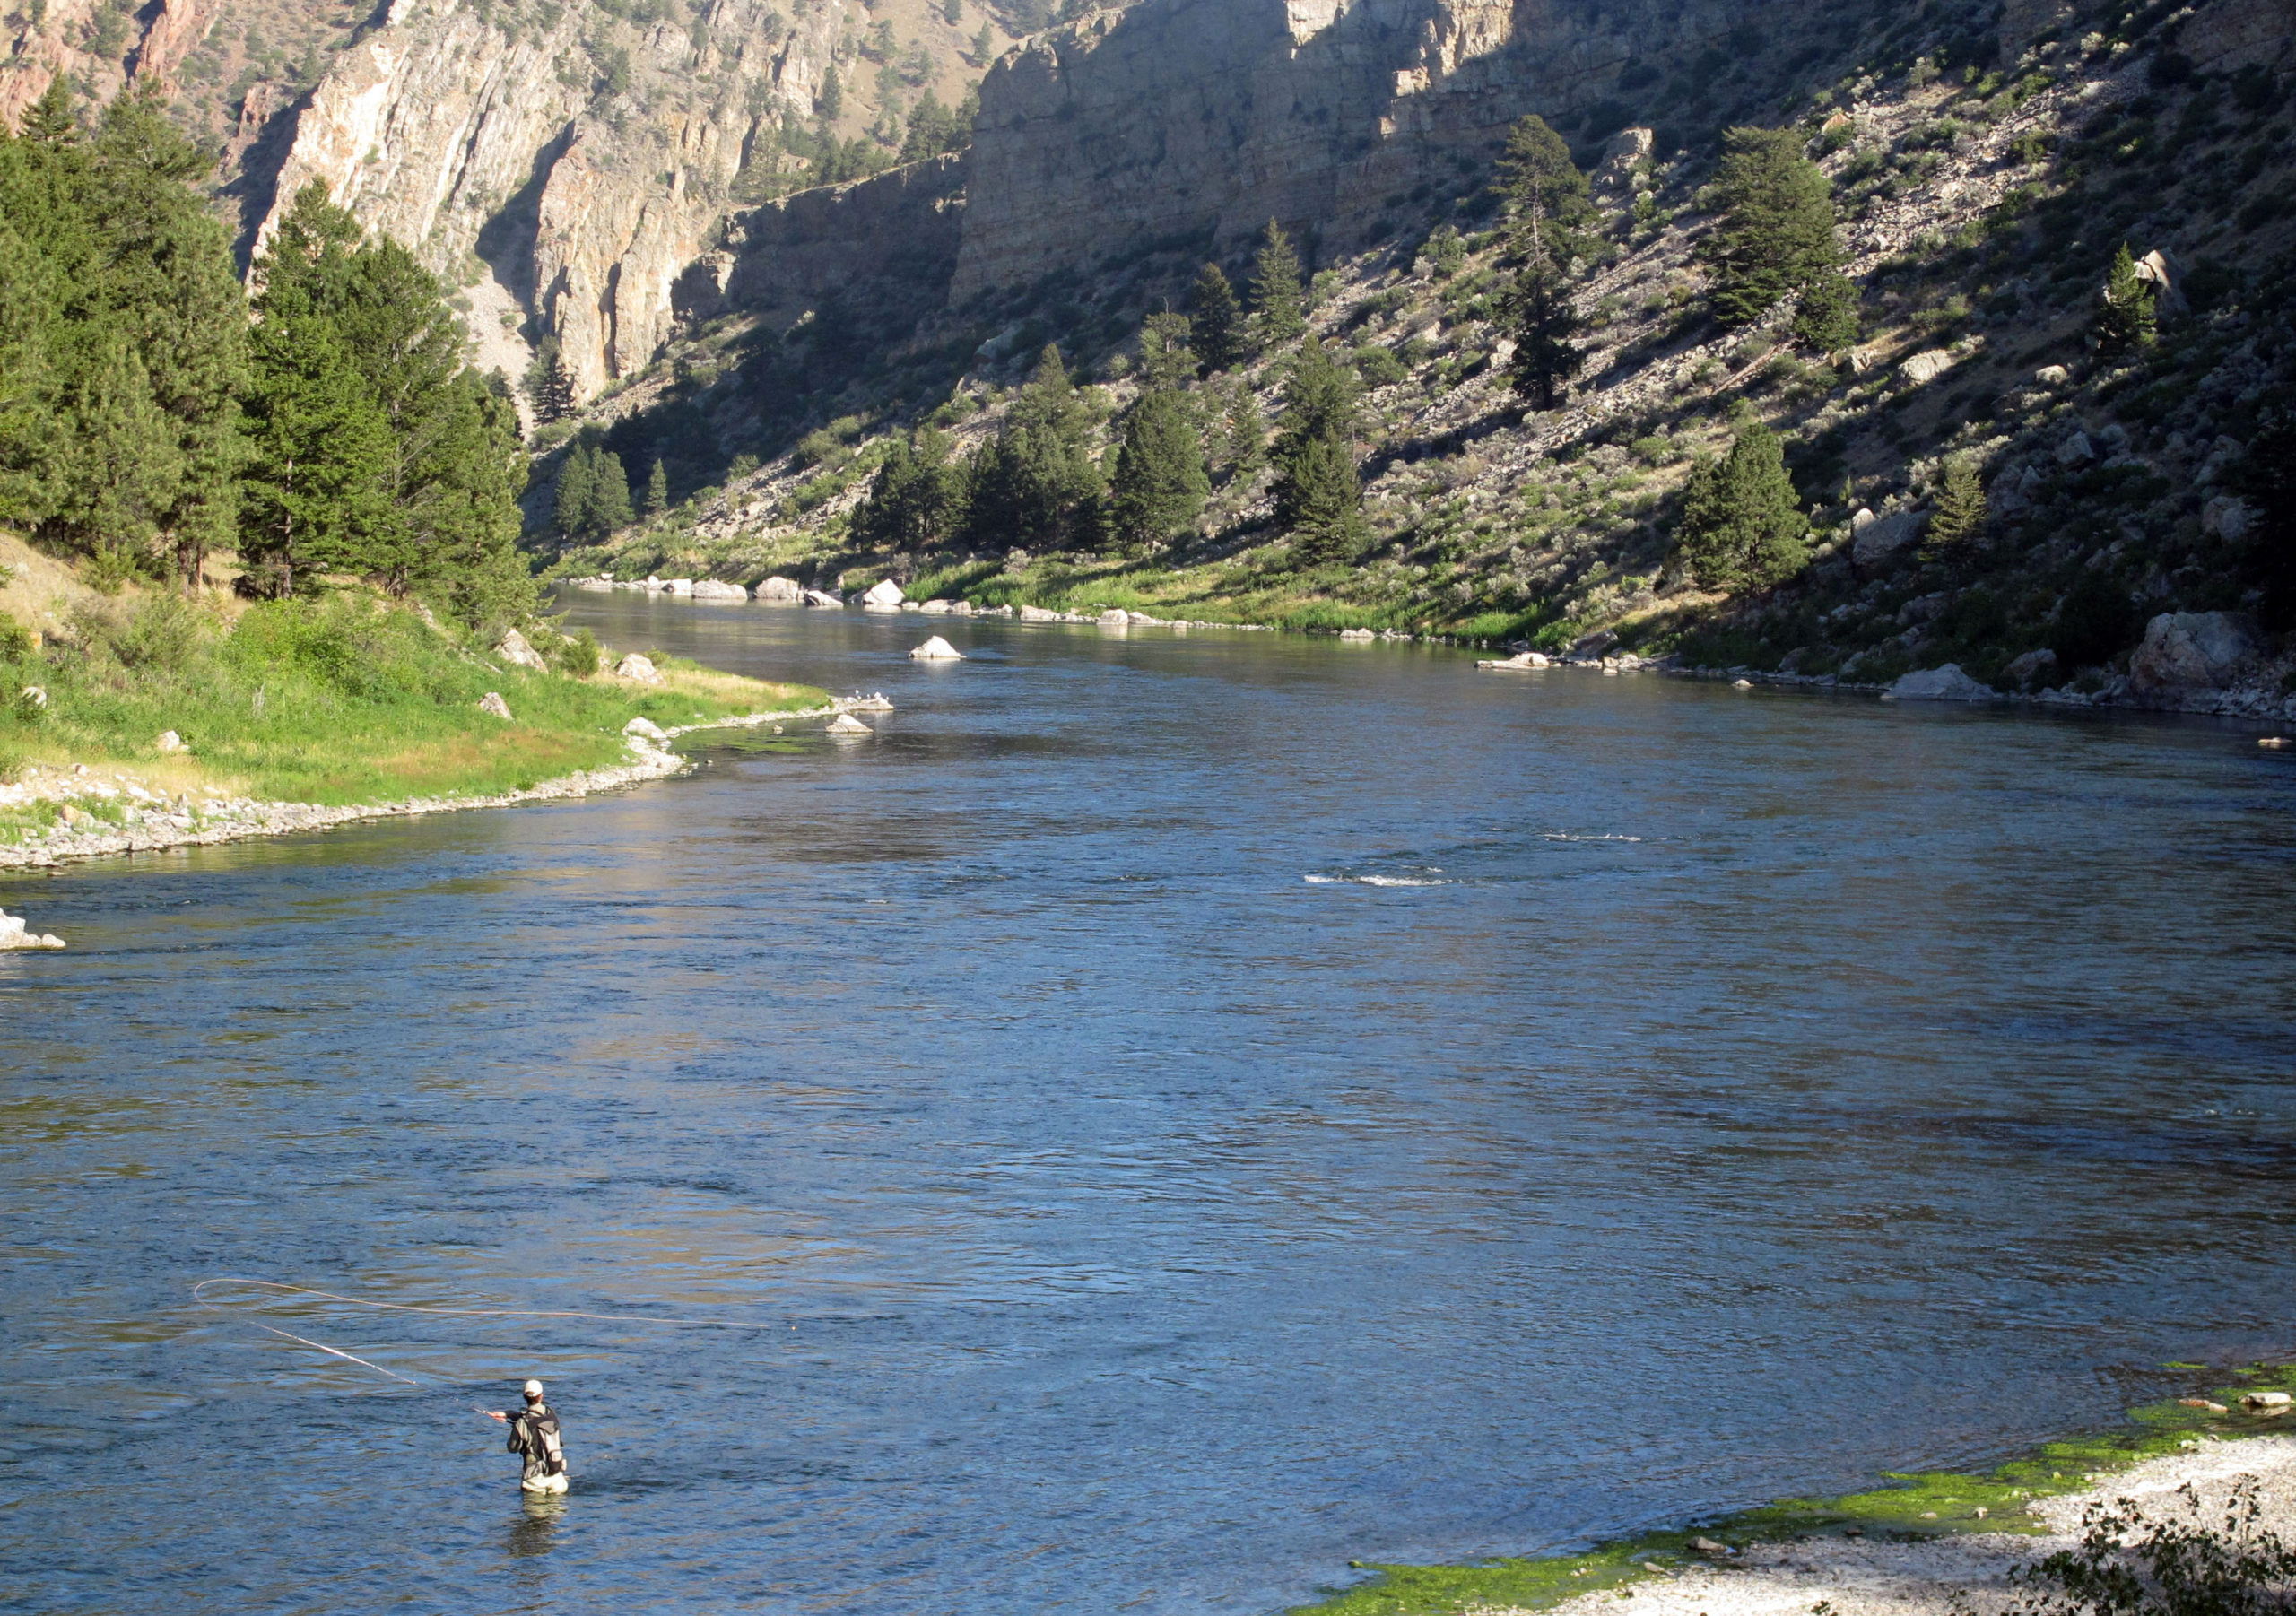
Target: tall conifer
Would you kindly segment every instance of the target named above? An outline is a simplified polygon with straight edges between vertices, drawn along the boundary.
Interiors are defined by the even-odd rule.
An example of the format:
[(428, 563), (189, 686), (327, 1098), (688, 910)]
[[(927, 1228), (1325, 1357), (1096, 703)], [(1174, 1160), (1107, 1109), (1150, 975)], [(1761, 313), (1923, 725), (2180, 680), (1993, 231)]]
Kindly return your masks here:
[(1191, 292), (1190, 344), (1206, 372), (1215, 373), (1228, 369), (1243, 359), (1243, 317), (1239, 302), (1228, 278), (1216, 264), (1205, 263), (1196, 278)]
[(1277, 221), (1271, 219), (1261, 236), (1252, 287), (1252, 303), (1257, 339), (1263, 347), (1275, 347), (1304, 334), (1306, 326), (1300, 265), (1292, 243)]
[(1740, 326), (1754, 322), (1785, 298), (1821, 283), (1843, 263), (1829, 179), (1804, 153), (1804, 137), (1798, 130), (1739, 127), (1726, 132), (1726, 152), (1714, 183), (1720, 218), (1700, 252), (1713, 279), (1709, 303), (1725, 326)]

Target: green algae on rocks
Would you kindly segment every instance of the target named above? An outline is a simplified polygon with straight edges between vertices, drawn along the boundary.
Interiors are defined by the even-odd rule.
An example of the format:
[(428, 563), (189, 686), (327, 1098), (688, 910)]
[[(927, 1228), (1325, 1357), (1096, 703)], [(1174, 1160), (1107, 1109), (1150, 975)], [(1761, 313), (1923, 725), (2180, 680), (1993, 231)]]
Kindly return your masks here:
[(2083, 1491), (2105, 1474), (2212, 1439), (2286, 1433), (2296, 1427), (2296, 1413), (2251, 1412), (2240, 1400), (2257, 1392), (2296, 1391), (2296, 1365), (2263, 1365), (2239, 1370), (2232, 1386), (2135, 1408), (2122, 1427), (2048, 1444), (1983, 1474), (1887, 1473), (1883, 1487), (1830, 1499), (1787, 1499), (1692, 1528), (1646, 1533), (1571, 1555), (1500, 1559), (1461, 1567), (1351, 1563), (1378, 1575), (1318, 1603), (1296, 1608), (1292, 1616), (1434, 1616), (1473, 1610), (1546, 1610), (1585, 1593), (1624, 1586), (1755, 1543), (1849, 1533), (1903, 1542), (1970, 1532), (2038, 1533), (2028, 1507), (2036, 1499)]

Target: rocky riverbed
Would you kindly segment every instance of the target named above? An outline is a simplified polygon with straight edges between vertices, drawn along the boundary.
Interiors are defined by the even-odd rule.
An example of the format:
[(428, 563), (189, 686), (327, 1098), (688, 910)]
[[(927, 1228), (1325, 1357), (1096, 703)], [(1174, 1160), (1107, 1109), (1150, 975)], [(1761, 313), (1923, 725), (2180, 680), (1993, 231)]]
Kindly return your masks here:
[(374, 804), (328, 805), (187, 793), (168, 795), (126, 770), (89, 767), (28, 769), (19, 782), (0, 787), (0, 811), (43, 803), (57, 804), (62, 816), (53, 827), (22, 842), (0, 845), (0, 869), (48, 867), (76, 860), (309, 831), (352, 822), (585, 796), (680, 773), (691, 765), (666, 744), (674, 738), (703, 730), (737, 728), (833, 716), (861, 704), (843, 699), (822, 708), (749, 715), (707, 724), (662, 728), (638, 720), (625, 734), (630, 760), (617, 767), (574, 773), (518, 791), (482, 795), (450, 794)]

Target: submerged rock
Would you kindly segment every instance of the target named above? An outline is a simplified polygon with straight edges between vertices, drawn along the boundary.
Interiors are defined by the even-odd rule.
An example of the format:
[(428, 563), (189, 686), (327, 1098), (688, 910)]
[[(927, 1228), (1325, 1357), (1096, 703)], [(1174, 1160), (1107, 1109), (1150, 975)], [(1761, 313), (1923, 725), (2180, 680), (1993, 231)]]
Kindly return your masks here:
[(866, 736), (874, 734), (871, 729), (849, 714), (841, 715), (827, 726), (827, 734), (839, 736)]
[(937, 634), (912, 650), (909, 654), (911, 660), (932, 661), (944, 661), (963, 660), (963, 655)]

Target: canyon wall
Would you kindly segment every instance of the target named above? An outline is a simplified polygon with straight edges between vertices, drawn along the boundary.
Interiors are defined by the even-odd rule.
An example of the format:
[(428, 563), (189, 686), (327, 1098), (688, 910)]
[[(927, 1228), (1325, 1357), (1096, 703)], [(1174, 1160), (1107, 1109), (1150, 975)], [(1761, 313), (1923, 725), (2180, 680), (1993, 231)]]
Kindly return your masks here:
[(1457, 193), (1468, 170), (1483, 171), (1509, 122), (1529, 111), (1557, 119), (1613, 94), (1622, 71), (1648, 61), (1677, 72), (1742, 25), (1758, 25), (1765, 40), (1787, 35), (1820, 13), (1817, 0), (1146, 0), (1122, 14), (1096, 16), (1042, 36), (1002, 60), (984, 81), (966, 230), (954, 294), (1036, 277), (1122, 241), (1207, 235), (1231, 246), (1274, 218), (1317, 239), (1326, 255), (1361, 243), (1387, 211), (1425, 213), (1429, 195)]

